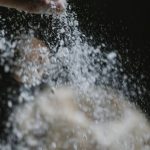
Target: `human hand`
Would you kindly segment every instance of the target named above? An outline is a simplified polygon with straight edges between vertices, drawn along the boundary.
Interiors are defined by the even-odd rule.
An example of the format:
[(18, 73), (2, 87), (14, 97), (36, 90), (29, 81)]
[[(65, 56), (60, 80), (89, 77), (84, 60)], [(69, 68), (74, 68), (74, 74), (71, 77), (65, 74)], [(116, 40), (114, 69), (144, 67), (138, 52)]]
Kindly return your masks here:
[(0, 5), (3, 6), (10, 8), (14, 8), (20, 11), (25, 11), (31, 13), (46, 14), (55, 13), (59, 13), (63, 11), (65, 9), (66, 5), (66, 0), (25, 0), (27, 1), (23, 0), (0, 0)]
[(27, 6), (27, 11), (31, 13), (47, 13), (45, 14), (58, 13), (56, 14), (63, 12), (65, 10), (66, 6), (66, 0), (32, 0), (32, 2), (29, 2)]

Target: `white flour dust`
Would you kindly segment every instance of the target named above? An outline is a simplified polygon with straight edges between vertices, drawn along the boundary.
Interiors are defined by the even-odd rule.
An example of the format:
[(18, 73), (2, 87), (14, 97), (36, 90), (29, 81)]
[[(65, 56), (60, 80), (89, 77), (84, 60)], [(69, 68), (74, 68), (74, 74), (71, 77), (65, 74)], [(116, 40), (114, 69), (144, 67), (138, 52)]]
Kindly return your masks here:
[(88, 89), (88, 94), (79, 93), (69, 87), (70, 88), (58, 88), (46, 91), (38, 95), (37, 96), (34, 101), (29, 102), (22, 106), (18, 107), (12, 116), (11, 120), (13, 121), (13, 133), (18, 140), (18, 144), (15, 145), (15, 150), (26, 149), (30, 150), (35, 149), (42, 149), (47, 150), (60, 149), (67, 150), (71, 149), (75, 150), (79, 149), (80, 150), (84, 149), (89, 150), (93, 149), (98, 150), (146, 150), (150, 149), (150, 126), (144, 115), (128, 102), (125, 99), (122, 94), (118, 92), (118, 93), (110, 89), (105, 89), (98, 87)]

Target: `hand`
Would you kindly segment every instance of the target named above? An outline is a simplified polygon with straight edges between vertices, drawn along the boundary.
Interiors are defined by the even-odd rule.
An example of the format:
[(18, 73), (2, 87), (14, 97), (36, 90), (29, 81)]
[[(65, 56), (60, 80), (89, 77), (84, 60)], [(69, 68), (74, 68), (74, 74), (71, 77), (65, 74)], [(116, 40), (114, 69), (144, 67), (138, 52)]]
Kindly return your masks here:
[(0, 0), (0, 5), (3, 6), (11, 8), (14, 8), (21, 11), (26, 11), (32, 13), (48, 13), (48, 14), (53, 12), (58, 13), (62, 12), (65, 9), (66, 5), (66, 0), (25, 0), (27, 1), (23, 0)]
[(64, 10), (66, 6), (66, 1), (64, 0), (32, 0), (32, 1), (28, 3), (27, 7), (27, 11), (31, 13), (49, 13), (47, 14), (53, 13), (57, 13), (57, 14), (63, 11), (64, 11)]

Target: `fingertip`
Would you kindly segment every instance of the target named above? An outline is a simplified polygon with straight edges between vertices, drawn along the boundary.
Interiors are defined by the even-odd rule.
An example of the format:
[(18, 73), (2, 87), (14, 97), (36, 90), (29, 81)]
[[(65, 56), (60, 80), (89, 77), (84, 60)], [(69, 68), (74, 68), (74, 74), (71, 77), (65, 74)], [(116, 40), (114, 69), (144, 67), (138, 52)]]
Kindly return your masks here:
[(45, 4), (48, 4), (46, 5), (50, 4), (50, 0), (44, 0)]
[(56, 7), (57, 11), (61, 11), (60, 12), (65, 10), (66, 8), (66, 4), (64, 0), (58, 0), (56, 3)]

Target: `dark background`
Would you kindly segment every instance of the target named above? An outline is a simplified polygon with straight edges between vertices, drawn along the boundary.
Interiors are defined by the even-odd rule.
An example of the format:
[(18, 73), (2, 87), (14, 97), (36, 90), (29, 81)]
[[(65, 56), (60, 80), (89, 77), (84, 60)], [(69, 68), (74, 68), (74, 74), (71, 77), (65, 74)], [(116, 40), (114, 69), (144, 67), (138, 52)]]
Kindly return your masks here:
[[(80, 28), (84, 34), (88, 37), (93, 36), (91, 43), (94, 46), (98, 45), (103, 42), (108, 45), (108, 50), (116, 49), (121, 56), (121, 62), (123, 65), (124, 72), (131, 79), (128, 85), (129, 92), (131, 92), (129, 95), (131, 101), (137, 102), (137, 103), (147, 115), (150, 119), (150, 78), (149, 74), (150, 70), (150, 13), (150, 7), (147, 1), (123, 0), (70, 0), (69, 3), (71, 3), (73, 8), (77, 14), (77, 17), (79, 22)], [(37, 25), (37, 21), (41, 23), (44, 29), (48, 28), (51, 29), (50, 18), (45, 17), (40, 19), (40, 16), (34, 16), (26, 15), (26, 17), (22, 17), (22, 14), (2, 8), (0, 8), (0, 15), (4, 17), (7, 21), (0, 24), (0, 28), (5, 28), (8, 32), (8, 38), (10, 33), (14, 33), (21, 26), (25, 27), (25, 33), (29, 27), (28, 22)], [(0, 67), (0, 122), (0, 133), (3, 133), (4, 129), (4, 125), (3, 120), (7, 120), (9, 113), (11, 110), (7, 105), (7, 101), (14, 99), (19, 90), (16, 90), (16, 93), (9, 89), (17, 89), (20, 87), (16, 81), (15, 82), (9, 73), (7, 74), (3, 71), (3, 67)], [(141, 87), (142, 93), (139, 93), (137, 87), (133, 87), (134, 84)], [(42, 29), (37, 31), (37, 36), (42, 36)], [(18, 21), (18, 26), (14, 26), (13, 30), (11, 25)], [(132, 95), (132, 90), (137, 91), (137, 95)], [(4, 135), (0, 134), (1, 139), (4, 139)], [(8, 16), (11, 16), (12, 20), (9, 20)], [(17, 18), (22, 18), (21, 21)], [(142, 90), (144, 86), (145, 90)], [(140, 76), (143, 75), (143, 78)], [(134, 78), (131, 77), (134, 76)]]
[[(71, 0), (73, 8), (77, 14), (81, 30), (89, 37), (92, 35), (94, 37), (92, 44), (95, 45), (99, 45), (99, 43), (104, 42), (108, 44), (110, 49), (117, 49), (117, 50), (121, 56), (121, 62), (123, 65), (124, 73), (128, 75), (130, 82), (128, 83), (128, 87), (130, 94), (130, 100), (137, 103), (142, 109), (150, 118), (150, 74), (149, 76), (150, 70), (150, 6), (148, 1), (123, 0), (117, 0)], [(137, 93), (136, 96), (131, 94), (134, 89)], [(141, 89), (142, 93), (138, 92), (138, 87), (142, 88)], [(135, 83), (136, 87), (132, 87)]]

